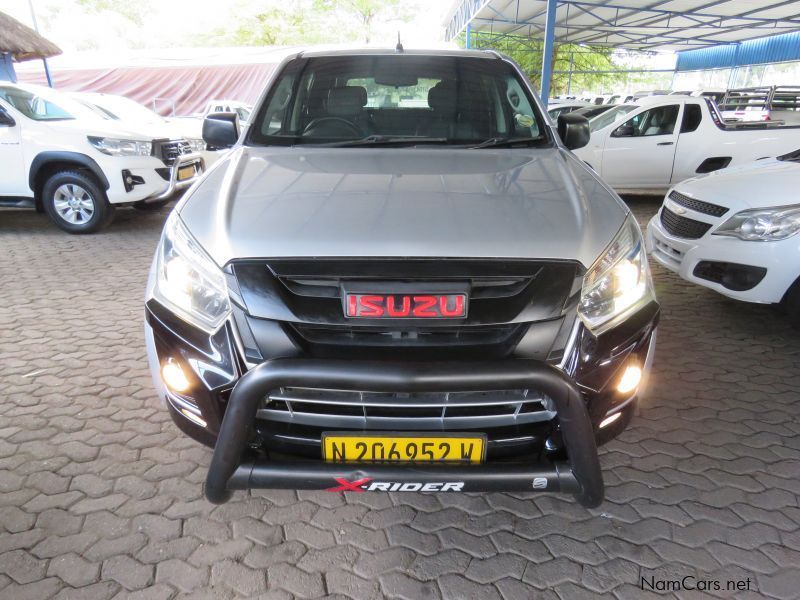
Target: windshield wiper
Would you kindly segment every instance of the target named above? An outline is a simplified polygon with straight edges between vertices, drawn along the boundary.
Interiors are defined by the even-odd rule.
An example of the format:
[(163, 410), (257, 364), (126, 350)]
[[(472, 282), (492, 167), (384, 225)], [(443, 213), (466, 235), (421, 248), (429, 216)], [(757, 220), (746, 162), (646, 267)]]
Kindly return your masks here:
[(321, 147), (351, 147), (398, 144), (444, 144), (448, 143), (448, 138), (439, 138), (416, 136), (404, 136), (371, 135), (366, 137), (358, 139), (318, 144), (303, 144)]
[(544, 137), (538, 136), (540, 137), (519, 137), (515, 138), (505, 137), (496, 137), (490, 138), (474, 146), (471, 146), (470, 149), (479, 149), (493, 147), (493, 148), (502, 147), (509, 147), (517, 145), (522, 145), (529, 146), (534, 143), (538, 144), (544, 141)]
[(794, 151), (781, 156), (777, 157), (778, 160), (785, 161), (800, 162), (800, 149)]

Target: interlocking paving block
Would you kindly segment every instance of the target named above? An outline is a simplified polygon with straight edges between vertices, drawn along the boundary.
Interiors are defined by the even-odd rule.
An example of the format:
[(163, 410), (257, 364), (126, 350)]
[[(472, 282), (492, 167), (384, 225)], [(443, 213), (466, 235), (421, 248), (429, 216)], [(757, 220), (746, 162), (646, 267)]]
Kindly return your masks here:
[[(663, 312), (650, 390), (627, 432), (600, 450), (609, 501), (589, 512), (566, 496), (524, 494), (352, 494), (263, 490), (236, 493), (231, 503), (215, 508), (202, 499), (202, 485), (211, 452), (178, 432), (152, 390), (142, 336), (142, 288), (167, 210), (148, 214), (120, 208), (114, 225), (96, 236), (66, 236), (35, 212), (4, 210), (0, 237), (5, 259), (0, 268), (6, 310), (0, 312), (0, 382), (5, 396), (0, 406), (0, 599), (139, 598), (339, 597), (571, 599), (584, 597), (665, 598), (641, 589), (639, 577), (680, 578), (689, 574), (752, 579), (754, 589), (736, 598), (797, 598), (800, 557), (800, 438), (798, 382), (800, 378), (800, 338), (777, 310), (731, 301), (651, 265)], [(659, 199), (628, 199), (642, 224), (657, 211)], [(64, 314), (64, 303), (80, 307), (80, 315)], [(91, 269), (52, 268), (64, 264), (91, 265)]]

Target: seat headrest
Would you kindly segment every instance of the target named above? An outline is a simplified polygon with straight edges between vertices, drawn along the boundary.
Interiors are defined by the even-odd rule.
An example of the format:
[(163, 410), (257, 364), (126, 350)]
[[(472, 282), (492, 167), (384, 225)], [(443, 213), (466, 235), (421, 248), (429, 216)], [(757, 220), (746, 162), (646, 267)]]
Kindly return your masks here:
[(329, 115), (346, 117), (359, 115), (363, 108), (367, 103), (367, 93), (366, 88), (359, 86), (341, 86), (329, 89), (327, 100), (327, 111)]
[(456, 85), (452, 82), (440, 81), (428, 91), (428, 106), (438, 113), (451, 114), (456, 113), (458, 97)]

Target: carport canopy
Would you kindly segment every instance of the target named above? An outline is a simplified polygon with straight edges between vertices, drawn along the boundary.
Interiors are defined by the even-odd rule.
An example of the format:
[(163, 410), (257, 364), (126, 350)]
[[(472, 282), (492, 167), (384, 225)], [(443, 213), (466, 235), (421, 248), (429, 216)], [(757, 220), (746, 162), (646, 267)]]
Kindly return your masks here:
[(549, 94), (553, 42), (622, 48), (643, 51), (678, 51), (725, 44), (734, 44), (746, 40), (800, 30), (800, 0), (503, 0), (456, 0), (446, 22), (446, 36), (449, 41), (462, 32), (479, 31), (544, 39), (544, 49), (541, 96), (545, 102)]

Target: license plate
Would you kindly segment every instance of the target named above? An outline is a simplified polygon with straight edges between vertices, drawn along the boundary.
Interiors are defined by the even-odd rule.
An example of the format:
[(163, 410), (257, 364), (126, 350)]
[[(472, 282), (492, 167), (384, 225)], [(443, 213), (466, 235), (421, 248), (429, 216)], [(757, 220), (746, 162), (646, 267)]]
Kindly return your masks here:
[(330, 462), (457, 462), (482, 463), (485, 455), (485, 436), (470, 434), (450, 434), (446, 436), (429, 436), (417, 434), (359, 434), (324, 433), (322, 437), (322, 447), (323, 459)]
[(197, 172), (197, 166), (194, 164), (190, 165), (179, 168), (178, 173), (177, 180), (182, 181), (194, 177)]

